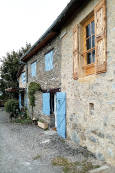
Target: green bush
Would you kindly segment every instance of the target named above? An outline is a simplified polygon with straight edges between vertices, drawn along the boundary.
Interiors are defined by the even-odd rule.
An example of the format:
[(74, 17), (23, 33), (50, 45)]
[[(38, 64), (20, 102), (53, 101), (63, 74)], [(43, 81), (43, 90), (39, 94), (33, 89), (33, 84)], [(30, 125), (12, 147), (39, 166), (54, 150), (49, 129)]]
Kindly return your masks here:
[(18, 101), (14, 99), (9, 99), (5, 104), (5, 108), (6, 112), (11, 113), (15, 113), (16, 111), (17, 108), (18, 110)]

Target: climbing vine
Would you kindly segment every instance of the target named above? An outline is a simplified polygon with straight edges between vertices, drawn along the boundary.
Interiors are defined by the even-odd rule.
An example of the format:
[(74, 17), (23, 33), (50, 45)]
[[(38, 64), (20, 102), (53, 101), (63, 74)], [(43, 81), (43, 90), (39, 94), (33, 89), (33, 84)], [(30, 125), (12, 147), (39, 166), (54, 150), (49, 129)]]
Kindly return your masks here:
[(28, 93), (30, 104), (33, 108), (35, 105), (35, 92), (37, 91), (41, 91), (41, 87), (40, 84), (39, 84), (35, 82), (31, 82), (29, 85), (28, 89)]

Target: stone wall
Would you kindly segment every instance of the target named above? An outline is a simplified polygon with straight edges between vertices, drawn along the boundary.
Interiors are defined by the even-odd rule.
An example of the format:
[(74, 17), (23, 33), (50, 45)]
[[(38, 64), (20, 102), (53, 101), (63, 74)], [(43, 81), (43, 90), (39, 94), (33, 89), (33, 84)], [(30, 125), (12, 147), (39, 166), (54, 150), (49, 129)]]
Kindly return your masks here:
[[(61, 69), (61, 87), (63, 92), (66, 92), (67, 96), (67, 108), (66, 112), (67, 112), (66, 116), (67, 122), (67, 137), (71, 139), (76, 143), (86, 147), (91, 151), (96, 154), (97, 158), (104, 160), (104, 159), (111, 164), (115, 165), (115, 0), (107, 0), (107, 72), (102, 74), (94, 75), (90, 75), (86, 77), (75, 80), (73, 78), (73, 29), (76, 24), (81, 22), (86, 16), (92, 12), (94, 8), (99, 1), (100, 0), (92, 0), (84, 7), (76, 12), (76, 16), (74, 16), (73, 20), (63, 28), (62, 32), (66, 29), (66, 35), (62, 38), (61, 51), (62, 56)], [(94, 110), (90, 111), (90, 108), (93, 104)]]
[[(60, 45), (61, 47), (60, 41), (60, 37), (57, 36), (56, 38), (51, 41), (44, 47), (33, 57), (27, 62), (28, 66), (28, 85), (29, 87), (29, 83), (34, 81), (40, 84), (42, 89), (44, 90), (48, 90), (58, 88), (62, 87), (61, 86), (61, 70), (60, 72), (61, 64), (61, 50)], [(34, 116), (37, 117), (41, 114), (42, 114), (42, 93), (38, 92), (37, 91), (35, 95), (36, 101), (34, 111)], [(49, 71), (45, 71), (45, 54), (51, 50), (53, 49), (54, 54), (53, 55), (53, 69)], [(36, 66), (37, 72), (36, 77), (32, 77), (31, 74), (31, 63), (35, 62), (33, 61), (37, 61), (37, 68)]]

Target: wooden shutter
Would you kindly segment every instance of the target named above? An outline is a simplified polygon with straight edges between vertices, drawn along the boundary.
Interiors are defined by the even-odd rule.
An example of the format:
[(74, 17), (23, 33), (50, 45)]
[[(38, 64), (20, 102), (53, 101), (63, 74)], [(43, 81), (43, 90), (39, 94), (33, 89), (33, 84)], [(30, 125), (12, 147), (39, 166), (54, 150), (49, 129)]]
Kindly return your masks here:
[(76, 25), (73, 30), (73, 77), (76, 81), (78, 78), (78, 69), (79, 65), (78, 67), (79, 57), (79, 29), (78, 25)]
[(36, 62), (35, 62), (31, 64), (31, 73), (32, 77), (36, 76)]
[(56, 105), (57, 119), (57, 131), (58, 135), (64, 138), (66, 138), (66, 93), (62, 92), (57, 92), (56, 95)]
[(51, 51), (50, 54), (50, 69), (53, 69), (53, 51)]
[(48, 59), (49, 67), (48, 71), (52, 69), (53, 69), (53, 51), (50, 51), (47, 55)]
[(43, 93), (43, 113), (46, 115), (50, 116), (50, 93)]
[(96, 72), (97, 74), (101, 73), (106, 72), (107, 64), (106, 46), (106, 0), (101, 0), (100, 3), (98, 3), (94, 10), (95, 22), (95, 40), (96, 56)]

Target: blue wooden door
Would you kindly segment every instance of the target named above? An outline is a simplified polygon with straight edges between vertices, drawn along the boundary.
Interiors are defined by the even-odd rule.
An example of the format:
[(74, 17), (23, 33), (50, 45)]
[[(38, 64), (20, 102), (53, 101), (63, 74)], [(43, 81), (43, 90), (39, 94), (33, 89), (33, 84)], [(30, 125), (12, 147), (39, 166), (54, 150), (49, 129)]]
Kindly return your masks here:
[(66, 138), (66, 94), (62, 92), (57, 92), (56, 95), (56, 104), (57, 118), (57, 131), (58, 135), (64, 138)]
[(50, 114), (50, 93), (43, 93), (43, 112), (44, 114), (49, 116)]
[(19, 109), (21, 110), (22, 105), (21, 104), (21, 93), (19, 93)]

